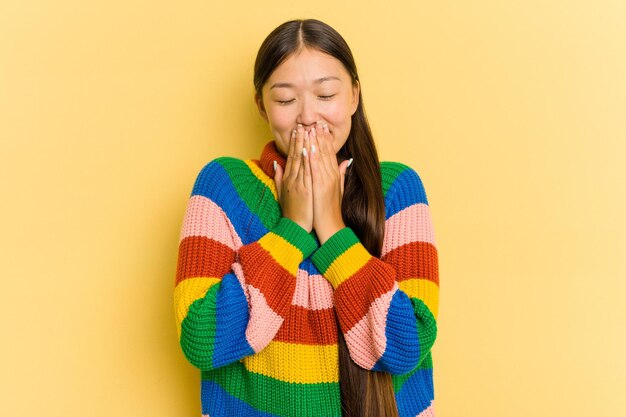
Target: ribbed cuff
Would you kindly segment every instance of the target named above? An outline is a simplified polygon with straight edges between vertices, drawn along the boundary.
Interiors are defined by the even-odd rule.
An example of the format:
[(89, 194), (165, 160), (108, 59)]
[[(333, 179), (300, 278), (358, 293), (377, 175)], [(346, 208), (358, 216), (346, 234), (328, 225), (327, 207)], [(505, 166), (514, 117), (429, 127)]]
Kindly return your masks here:
[(318, 244), (314, 237), (298, 224), (292, 220), (286, 217), (282, 217), (271, 231), (276, 234), (282, 237), (301, 251), (303, 255), (303, 259), (307, 258), (318, 248)]
[(339, 268), (334, 268), (329, 271), (329, 266), (342, 254), (356, 243), (360, 243), (360, 241), (352, 229), (348, 227), (344, 227), (334, 234), (315, 251), (311, 257), (312, 261), (317, 268), (331, 283), (335, 289), (344, 281), (348, 278), (353, 271), (351, 264), (345, 264), (346, 270)]

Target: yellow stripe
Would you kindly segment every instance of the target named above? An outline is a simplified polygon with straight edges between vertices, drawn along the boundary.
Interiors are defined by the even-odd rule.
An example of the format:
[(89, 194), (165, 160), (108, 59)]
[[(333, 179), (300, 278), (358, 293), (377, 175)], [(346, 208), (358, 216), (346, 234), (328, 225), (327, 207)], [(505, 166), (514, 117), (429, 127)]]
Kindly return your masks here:
[(189, 278), (179, 282), (174, 291), (174, 297), (175, 315), (178, 335), (180, 338), (181, 330), (181, 324), (187, 314), (191, 304), (198, 299), (204, 296), (210, 287), (220, 282), (220, 278), (208, 277), (199, 277), (195, 278)]
[(246, 369), (252, 372), (270, 377), (282, 381), (294, 383), (311, 383), (338, 382), (339, 378), (338, 359), (338, 350), (337, 345), (305, 345), (276, 341), (271, 341), (265, 349), (253, 355), (246, 357), (242, 360)]
[(439, 296), (439, 287), (432, 281), (421, 278), (413, 278), (399, 282), (399, 288), (410, 297), (419, 299), (423, 301), (436, 319), (438, 314)]
[(266, 175), (264, 171), (257, 166), (252, 160), (245, 160), (245, 162), (256, 177), (269, 188), (273, 195), (276, 201), (278, 199), (277, 192), (274, 180)]
[(289, 271), (295, 275), (298, 267), (303, 258), (303, 253), (295, 246), (276, 233), (269, 233), (258, 240), (259, 245), (269, 252), (271, 256)]
[(329, 266), (325, 274), (328, 278), (332, 285), (336, 288), (343, 282), (353, 275), (367, 263), (370, 259), (371, 255), (361, 243), (357, 242), (348, 249), (336, 259)]

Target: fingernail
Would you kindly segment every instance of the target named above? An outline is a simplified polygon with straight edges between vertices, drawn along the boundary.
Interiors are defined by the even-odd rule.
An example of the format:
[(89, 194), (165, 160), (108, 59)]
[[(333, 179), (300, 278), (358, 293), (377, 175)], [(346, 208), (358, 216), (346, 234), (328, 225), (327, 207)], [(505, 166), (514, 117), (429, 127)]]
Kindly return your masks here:
[(350, 158), (349, 163), (348, 161), (347, 167), (348, 167), (352, 164), (353, 160), (353, 158)]
[(323, 126), (325, 132), (327, 133), (329, 132), (328, 127), (327, 123), (326, 125), (325, 123)]
[(316, 149), (315, 144), (312, 144), (311, 147), (311, 152), (314, 153), (315, 153)]
[(307, 155), (307, 153), (306, 148), (302, 148), (302, 153), (305, 158)]
[(276, 171), (277, 167), (277, 161), (275, 160), (273, 161), (274, 171)]

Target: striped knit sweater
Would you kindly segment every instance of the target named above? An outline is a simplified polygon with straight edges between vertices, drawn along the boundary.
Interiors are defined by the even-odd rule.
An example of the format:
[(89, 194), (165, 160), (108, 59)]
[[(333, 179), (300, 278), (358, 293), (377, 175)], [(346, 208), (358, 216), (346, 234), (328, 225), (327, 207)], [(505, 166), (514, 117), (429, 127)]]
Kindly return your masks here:
[(174, 297), (176, 323), (182, 351), (189, 362), (201, 370), (202, 415), (214, 417), (252, 416), (341, 416), (336, 315), (352, 359), (362, 368), (391, 373), (400, 417), (435, 417), (431, 348), (436, 338), (439, 282), (437, 253), (429, 208), (424, 188), (416, 172), (404, 164), (384, 161), (380, 163), (386, 212), (384, 243), (380, 259), (369, 254), (350, 227), (342, 228), (321, 245), (314, 231), (309, 233), (291, 220), (282, 216), (273, 177), (273, 160), (285, 167), (286, 160), (278, 153), (274, 140), (265, 145), (259, 159), (216, 158), (204, 166), (196, 179), (186, 210), (180, 234)]

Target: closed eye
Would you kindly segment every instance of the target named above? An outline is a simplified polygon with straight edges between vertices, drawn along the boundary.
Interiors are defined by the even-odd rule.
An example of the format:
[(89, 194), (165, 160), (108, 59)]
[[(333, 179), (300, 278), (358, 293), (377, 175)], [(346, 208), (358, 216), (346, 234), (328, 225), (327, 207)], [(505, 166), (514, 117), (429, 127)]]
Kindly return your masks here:
[[(280, 104), (281, 105), (286, 105), (294, 101), (296, 99), (292, 99), (288, 100), (277, 100), (276, 102)], [(337, 94), (331, 94), (333, 95), (329, 95), (317, 96), (321, 99), (326, 101), (331, 99)]]

